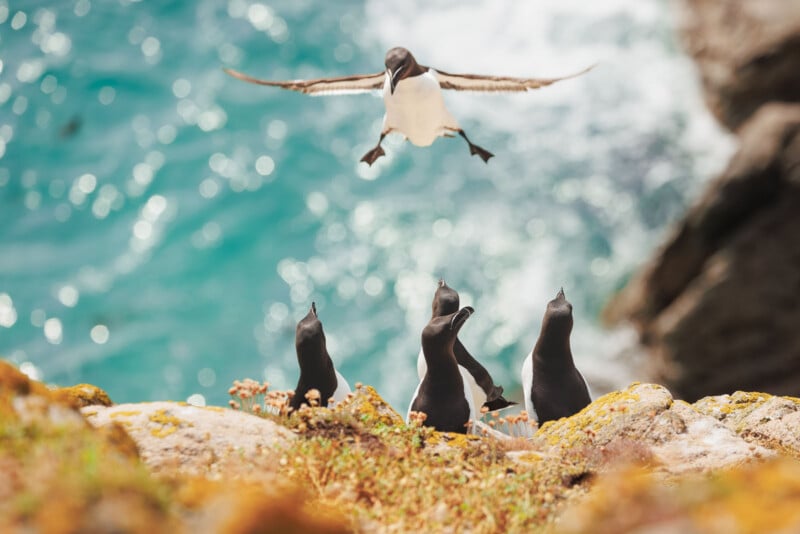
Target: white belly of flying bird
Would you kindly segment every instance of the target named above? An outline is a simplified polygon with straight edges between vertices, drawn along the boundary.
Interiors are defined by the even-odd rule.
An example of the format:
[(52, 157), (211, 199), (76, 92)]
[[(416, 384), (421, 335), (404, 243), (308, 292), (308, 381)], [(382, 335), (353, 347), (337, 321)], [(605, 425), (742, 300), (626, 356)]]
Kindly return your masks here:
[(430, 146), (439, 136), (451, 135), (461, 129), (458, 123), (446, 107), (439, 82), (434, 71), (430, 70), (424, 74), (411, 78), (407, 78), (397, 83), (394, 93), (391, 92), (390, 77), (386, 76), (383, 93), (386, 110), (384, 118), (382, 132), (401, 134), (416, 146)]

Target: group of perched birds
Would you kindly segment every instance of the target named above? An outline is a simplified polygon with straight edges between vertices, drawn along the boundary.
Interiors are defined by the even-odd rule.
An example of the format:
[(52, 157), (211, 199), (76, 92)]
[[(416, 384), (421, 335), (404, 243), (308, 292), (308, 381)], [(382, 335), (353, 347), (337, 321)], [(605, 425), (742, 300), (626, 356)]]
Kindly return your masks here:
[[(475, 310), (470, 306), (460, 307), (459, 294), (441, 279), (433, 297), (431, 318), (422, 331), (417, 367), (420, 382), (413, 394), (406, 418), (410, 422), (413, 413), (425, 413), (424, 424), (440, 431), (466, 433), (469, 427), (485, 413), (505, 408), (518, 403), (504, 399), (502, 386), (496, 385), (488, 371), (469, 352), (458, 338), (459, 331)], [(573, 325), (572, 308), (562, 289), (547, 306), (537, 342), (524, 361), (521, 374), (525, 409), (529, 417), (541, 423), (575, 414), (591, 402), (588, 384), (574, 365), (570, 345), (570, 335)], [(298, 410), (311, 390), (318, 390), (320, 398), (338, 402), (344, 400), (351, 391), (348, 383), (336, 369), (326, 347), (325, 335), (314, 302), (308, 314), (298, 322), (296, 333), (296, 347), (300, 376), (289, 406)]]

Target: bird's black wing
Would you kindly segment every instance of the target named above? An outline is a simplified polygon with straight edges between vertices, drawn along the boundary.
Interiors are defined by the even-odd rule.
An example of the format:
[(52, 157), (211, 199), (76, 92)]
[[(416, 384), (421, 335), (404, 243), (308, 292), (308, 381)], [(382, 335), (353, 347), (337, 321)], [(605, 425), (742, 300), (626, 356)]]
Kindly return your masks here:
[(594, 68), (594, 65), (579, 72), (566, 76), (554, 78), (529, 78), (483, 75), (469, 74), (454, 74), (432, 69), (435, 73), (442, 89), (447, 89), (461, 91), (490, 92), (523, 92), (536, 89), (550, 85), (559, 81), (579, 76)]
[(277, 87), (314, 96), (361, 93), (382, 89), (385, 79), (385, 73), (381, 72), (373, 74), (303, 80), (273, 81), (258, 79), (226, 67), (224, 71), (232, 77), (254, 84)]

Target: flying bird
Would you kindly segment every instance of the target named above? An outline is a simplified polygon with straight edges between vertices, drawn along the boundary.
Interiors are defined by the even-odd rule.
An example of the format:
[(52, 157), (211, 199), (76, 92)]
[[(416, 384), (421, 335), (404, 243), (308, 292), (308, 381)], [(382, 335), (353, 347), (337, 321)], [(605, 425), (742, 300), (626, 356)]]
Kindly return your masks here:
[(380, 143), (390, 133), (398, 133), (415, 145), (423, 147), (430, 146), (439, 136), (452, 137), (457, 134), (467, 142), (471, 155), (477, 155), (486, 163), (494, 154), (471, 142), (462, 128), (446, 107), (442, 94), (442, 89), (481, 92), (523, 92), (547, 86), (559, 81), (578, 76), (590, 70), (593, 66), (571, 75), (555, 78), (527, 78), (470, 74), (454, 74), (419, 64), (409, 50), (396, 46), (388, 51), (385, 58), (385, 71), (369, 74), (305, 80), (273, 81), (258, 79), (232, 69), (223, 69), (226, 73), (238, 79), (251, 83), (282, 88), (314, 96), (359, 93), (382, 90), (386, 111), (378, 144), (362, 157), (361, 161), (371, 165), (385, 153)]

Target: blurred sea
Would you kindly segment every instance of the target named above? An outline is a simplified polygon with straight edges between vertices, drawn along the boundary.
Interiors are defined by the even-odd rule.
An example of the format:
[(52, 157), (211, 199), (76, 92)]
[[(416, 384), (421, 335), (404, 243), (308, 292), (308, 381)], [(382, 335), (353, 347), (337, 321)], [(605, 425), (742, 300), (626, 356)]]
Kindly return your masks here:
[[(225, 404), (232, 379), (265, 378), (278, 388), (294, 388), (297, 377), (293, 327), (315, 299), (336, 366), (351, 381), (371, 384), (402, 412), (416, 384), (416, 355), (437, 278), (444, 277), (476, 311), (460, 337), (513, 398), (519, 397), (519, 367), (537, 337), (545, 304), (563, 286), (576, 311), (572, 352), (596, 392), (637, 379), (619, 354), (631, 337), (602, 331), (596, 316), (606, 300), (648, 255), (705, 180), (723, 166), (733, 146), (703, 108), (694, 67), (679, 49), (666, 0), (633, 0), (534, 2), (425, 0), (259, 1), (0, 0), (0, 354), (51, 384), (90, 382), (105, 388), (116, 402), (169, 399)], [(462, 139), (441, 139), (425, 150), (390, 137), (384, 145), (388, 154), (372, 170), (357, 161), (377, 141), (383, 109), (379, 96), (313, 97), (242, 83), (223, 74), (226, 65), (263, 78), (286, 79), (381, 71), (386, 48), (406, 45), (421, 62), (450, 71), (557, 77), (599, 63), (588, 75), (523, 95), (446, 94), (447, 103), (474, 142), (497, 154), (488, 165), (471, 156)]]

